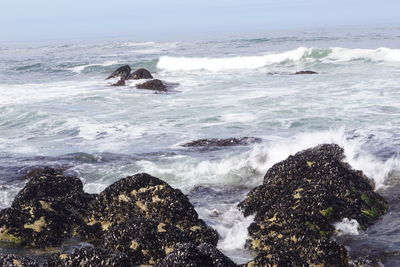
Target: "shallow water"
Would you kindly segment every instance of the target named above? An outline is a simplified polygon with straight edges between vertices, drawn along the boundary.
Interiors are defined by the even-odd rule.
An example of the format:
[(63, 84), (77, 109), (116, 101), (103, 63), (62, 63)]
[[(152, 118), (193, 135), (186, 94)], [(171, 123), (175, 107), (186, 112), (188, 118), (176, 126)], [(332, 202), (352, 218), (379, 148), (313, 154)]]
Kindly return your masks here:
[[(247, 226), (252, 220), (243, 218), (234, 207), (252, 187), (261, 183), (266, 170), (275, 163), (300, 150), (322, 143), (336, 143), (344, 147), (347, 161), (356, 169), (361, 169), (374, 180), (380, 192), (391, 201), (390, 213), (368, 230), (357, 235), (344, 235), (338, 238), (347, 245), (353, 256), (368, 256), (388, 266), (397, 266), (400, 260), (398, 221), (400, 208), (397, 204), (399, 183), (400, 117), (400, 28), (363, 29), (319, 30), (265, 35), (256, 37), (224, 38), (217, 40), (136, 43), (132, 41), (10, 47), (0, 46), (0, 207), (7, 207), (25, 182), (21, 177), (31, 166), (42, 165), (60, 166), (81, 177), (87, 191), (98, 192), (120, 178), (140, 172), (147, 172), (162, 179), (189, 194), (201, 217), (218, 230), (222, 238), (218, 247), (239, 262), (246, 262), (251, 256), (243, 248)], [(150, 91), (134, 89), (137, 81), (130, 82), (127, 87), (110, 87), (110, 81), (103, 81), (112, 71), (123, 64), (130, 64), (131, 68), (144, 67), (152, 71), (156, 78), (180, 85), (168, 93), (156, 94)], [(194, 139), (239, 137), (254, 136), (263, 138), (262, 144), (206, 150), (179, 146)], [(291, 75), (300, 70), (317, 71), (318, 75)]]

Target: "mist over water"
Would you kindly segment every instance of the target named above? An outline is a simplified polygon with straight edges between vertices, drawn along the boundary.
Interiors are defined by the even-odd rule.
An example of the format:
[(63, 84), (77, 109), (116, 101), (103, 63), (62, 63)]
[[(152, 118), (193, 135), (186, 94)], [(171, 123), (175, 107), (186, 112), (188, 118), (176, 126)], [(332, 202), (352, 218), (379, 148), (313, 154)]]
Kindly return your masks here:
[[(346, 161), (375, 181), (378, 190), (392, 201), (398, 200), (400, 135), (400, 92), (400, 29), (372, 29), (346, 32), (326, 31), (296, 32), (289, 36), (274, 36), (191, 42), (150, 42), (138, 43), (133, 41), (22, 47), (0, 47), (0, 207), (7, 207), (25, 182), (20, 178), (31, 166), (46, 165), (64, 167), (67, 173), (79, 174), (88, 192), (99, 192), (120, 178), (140, 172), (146, 172), (162, 179), (187, 193), (203, 219), (218, 230), (222, 238), (218, 247), (241, 263), (252, 257), (243, 248), (251, 218), (244, 218), (234, 207), (252, 187), (261, 184), (264, 174), (272, 165), (301, 150), (323, 143), (337, 143), (345, 149)], [(160, 94), (135, 88), (136, 81), (130, 81), (127, 87), (109, 87), (112, 82), (104, 80), (114, 69), (128, 63), (133, 69), (143, 67), (153, 71), (155, 78), (179, 85), (169, 92)], [(225, 138), (253, 136), (262, 138), (262, 143), (246, 146), (205, 150), (180, 147), (182, 143), (201, 138)], [(397, 244), (388, 242), (382, 250), (371, 245), (377, 258), (387, 266), (394, 266), (399, 260)], [(357, 238), (345, 241), (357, 252), (361, 242), (371, 239), (381, 240), (380, 230), (388, 227), (384, 219), (376, 224), (375, 232), (359, 233)], [(344, 222), (339, 226), (351, 233), (357, 233), (352, 223)], [(317, 71), (317, 75), (291, 75), (302, 70)], [(397, 219), (400, 209), (393, 207), (388, 216)], [(400, 237), (400, 231), (393, 228), (393, 235)], [(357, 240), (362, 235), (368, 238)]]

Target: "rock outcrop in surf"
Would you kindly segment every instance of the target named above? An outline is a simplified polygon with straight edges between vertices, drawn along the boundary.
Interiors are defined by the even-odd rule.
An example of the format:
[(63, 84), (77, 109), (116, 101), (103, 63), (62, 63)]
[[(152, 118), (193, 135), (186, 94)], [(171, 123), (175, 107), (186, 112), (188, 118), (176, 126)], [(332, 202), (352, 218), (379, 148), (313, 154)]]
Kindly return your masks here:
[(128, 79), (138, 80), (139, 79), (153, 79), (153, 77), (150, 72), (146, 69), (142, 68), (139, 68), (129, 75)]
[(95, 198), (90, 204), (88, 210), (86, 224), (78, 232), (88, 238), (94, 238), (101, 239), (106, 231), (117, 222), (119, 223), (124, 222), (133, 217), (138, 217), (158, 221), (167, 225), (172, 225), (180, 229), (185, 233), (196, 243), (206, 242), (216, 245), (218, 239), (218, 235), (216, 231), (206, 225), (204, 221), (200, 220), (196, 211), (185, 195), (179, 189), (174, 189), (162, 180), (147, 174), (143, 173), (129, 176), (118, 181), (108, 187)]
[(33, 176), (26, 185), (17, 195), (12, 203), (11, 207), (0, 211), (0, 241), (6, 241), (18, 244), (26, 247), (41, 248), (60, 245), (63, 240), (72, 236), (74, 228), (83, 223), (84, 214), (92, 197), (83, 191), (83, 184), (77, 177), (65, 176), (61, 174), (61, 170), (47, 168)]
[(167, 90), (167, 86), (160, 80), (156, 79), (152, 79), (154, 80), (147, 81), (143, 83), (136, 85), (136, 88), (141, 89), (153, 90), (158, 91), (165, 91)]
[(349, 261), (346, 249), (331, 239), (334, 233), (334, 228), (331, 224), (344, 218), (357, 220), (363, 229), (372, 224), (387, 211), (387, 203), (382, 197), (373, 191), (373, 184), (362, 172), (353, 170), (348, 163), (343, 162), (344, 156), (343, 149), (336, 145), (330, 144), (324, 144), (298, 153), (275, 165), (267, 171), (262, 185), (251, 190), (246, 199), (238, 205), (243, 211), (246, 216), (255, 214), (254, 222), (248, 227), (249, 236), (247, 247), (258, 252), (258, 256), (246, 266), (349, 266)]
[(240, 137), (238, 138), (234, 138), (218, 139), (220, 138), (202, 139), (196, 140), (180, 145), (183, 147), (222, 147), (248, 145), (256, 143), (260, 143), (262, 140), (261, 138), (253, 137)]
[(116, 70), (109, 76), (106, 79), (106, 80), (119, 77), (120, 79), (115, 83), (110, 86), (124, 86), (126, 85), (125, 81), (131, 79), (135, 80), (142, 79), (152, 79), (153, 77), (150, 72), (146, 69), (142, 68), (140, 68), (131, 73), (131, 69), (129, 65), (125, 65), (120, 67)]

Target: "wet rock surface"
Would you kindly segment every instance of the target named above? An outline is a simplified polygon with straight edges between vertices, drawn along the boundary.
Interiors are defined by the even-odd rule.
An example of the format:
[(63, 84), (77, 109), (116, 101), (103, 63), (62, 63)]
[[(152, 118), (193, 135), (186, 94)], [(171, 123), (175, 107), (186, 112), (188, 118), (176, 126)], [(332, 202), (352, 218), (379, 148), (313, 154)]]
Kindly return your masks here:
[(200, 220), (196, 211), (185, 195), (180, 190), (171, 188), (168, 184), (161, 180), (148, 174), (143, 173), (124, 178), (107, 187), (89, 206), (86, 224), (79, 230), (80, 234), (88, 238), (94, 238), (101, 239), (105, 231), (114, 224), (124, 222), (133, 217), (141, 217), (146, 219), (155, 220), (166, 224), (170, 224), (180, 229), (184, 232), (196, 243), (207, 242), (216, 245), (218, 238), (216, 231), (206, 225), (204, 221)]
[(106, 249), (90, 247), (84, 247), (86, 248), (79, 249), (75, 251), (71, 254), (57, 253), (50, 256), (48, 260), (43, 266), (46, 267), (56, 267), (63, 266), (61, 267), (80, 266), (104, 266), (119, 267), (130, 266), (129, 260), (127, 255), (119, 252), (119, 251), (106, 250)]
[(132, 80), (143, 79), (153, 79), (153, 77), (150, 72), (150, 71), (146, 70), (148, 69), (141, 68), (134, 71), (134, 72), (129, 75), (128, 79), (134, 79)]
[(62, 175), (62, 170), (46, 168), (45, 170), (36, 174), (16, 196), (10, 208), (0, 211), (0, 240), (17, 244), (28, 247), (34, 247), (43, 248), (49, 246), (56, 246), (61, 244), (62, 240), (72, 236), (74, 227), (82, 224), (85, 211), (92, 196), (83, 192), (83, 183), (77, 177), (66, 176)]
[(130, 66), (129, 65), (125, 65), (118, 68), (118, 69), (114, 71), (111, 75), (106, 78), (106, 80), (113, 78), (119, 77), (122, 79), (120, 80), (125, 80), (129, 77), (131, 70)]
[(133, 218), (123, 223), (113, 225), (104, 235), (102, 244), (106, 248), (119, 251), (128, 254), (131, 265), (148, 264), (154, 264), (165, 257), (169, 253), (173, 251), (176, 244), (187, 242), (191, 242), (192, 240), (188, 235), (173, 225), (157, 221), (140, 218)]
[(37, 267), (39, 266), (36, 261), (32, 259), (27, 257), (23, 257), (10, 254), (0, 254), (0, 266), (9, 267)]
[(125, 86), (126, 84), (125, 80), (124, 79), (120, 79), (120, 80), (110, 86)]
[(246, 199), (238, 205), (246, 215), (255, 214), (254, 222), (248, 227), (249, 235), (247, 246), (260, 253), (255, 259), (246, 265), (251, 266), (264, 266), (268, 265), (287, 266), (305, 266), (312, 265), (335, 266), (349, 266), (349, 260), (345, 248), (331, 240), (334, 230), (331, 224), (344, 218), (357, 220), (363, 229), (375, 222), (387, 209), (387, 203), (382, 197), (374, 192), (374, 188), (369, 179), (360, 171), (355, 171), (346, 163), (342, 161), (344, 157), (343, 149), (336, 145), (326, 144), (302, 151), (273, 166), (265, 175), (263, 185), (251, 190)]
[(184, 147), (223, 147), (232, 146), (249, 145), (255, 143), (259, 143), (263, 140), (261, 138), (253, 137), (243, 137), (239, 138), (232, 138), (220, 139), (216, 138), (210, 139), (203, 139), (195, 140), (184, 144), (180, 146)]
[(173, 252), (169, 254), (161, 261), (155, 267), (176, 267), (181, 266), (196, 267), (200, 266), (221, 267), (230, 267), (237, 266), (235, 263), (214, 247), (208, 244), (201, 244), (197, 247), (191, 243), (182, 243), (173, 248)]
[(143, 83), (139, 84), (136, 85), (136, 88), (141, 89), (153, 90), (158, 91), (167, 91), (167, 87), (162, 81), (157, 79), (152, 79), (154, 80), (147, 81)]

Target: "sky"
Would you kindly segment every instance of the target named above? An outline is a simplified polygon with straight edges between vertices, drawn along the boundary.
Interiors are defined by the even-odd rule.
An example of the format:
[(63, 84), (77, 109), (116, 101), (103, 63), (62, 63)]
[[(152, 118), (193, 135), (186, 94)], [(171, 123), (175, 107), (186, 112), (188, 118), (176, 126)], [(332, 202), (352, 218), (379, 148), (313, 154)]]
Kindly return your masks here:
[(140, 40), (154, 40), (167, 37), (203, 34), (245, 33), (286, 29), (355, 26), (400, 26), (400, 0), (394, 0), (283, 0), (200, 0), (196, 1), (188, 0), (110, 0), (106, 1), (100, 0), (14, 0), (10, 1), (0, 0), (0, 42), (19, 42), (49, 40), (87, 39), (96, 38), (119, 37), (128, 37)]

